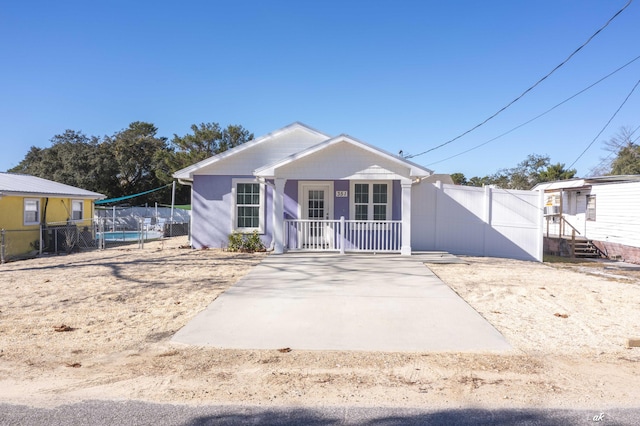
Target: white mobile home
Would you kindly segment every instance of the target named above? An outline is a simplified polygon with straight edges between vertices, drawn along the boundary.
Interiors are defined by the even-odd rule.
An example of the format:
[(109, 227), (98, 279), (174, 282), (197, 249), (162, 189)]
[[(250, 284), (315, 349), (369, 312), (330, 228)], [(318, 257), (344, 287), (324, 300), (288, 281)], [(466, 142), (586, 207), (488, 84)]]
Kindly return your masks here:
[(620, 176), (607, 176), (551, 182), (537, 185), (534, 190), (545, 191), (545, 234), (547, 246), (553, 246), (553, 238), (559, 239), (574, 236), (578, 239), (588, 240), (607, 257), (622, 259), (629, 262), (640, 263), (640, 175), (624, 175)]

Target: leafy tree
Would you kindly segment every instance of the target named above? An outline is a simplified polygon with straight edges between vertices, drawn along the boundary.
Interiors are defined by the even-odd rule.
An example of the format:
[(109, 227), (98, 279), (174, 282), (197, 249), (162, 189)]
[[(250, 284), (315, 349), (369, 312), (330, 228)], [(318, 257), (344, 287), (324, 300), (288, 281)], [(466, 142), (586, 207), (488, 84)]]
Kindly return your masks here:
[(610, 170), (608, 174), (615, 175), (640, 174), (640, 146), (634, 143), (633, 138), (633, 132), (628, 129), (623, 127), (616, 136), (612, 137), (606, 144), (608, 150), (616, 155), (615, 159), (612, 161)]
[(11, 172), (24, 173), (102, 193), (109, 190), (108, 185), (104, 185), (109, 181), (109, 173), (105, 173), (105, 158), (100, 155), (100, 140), (94, 136), (88, 137), (84, 133), (72, 130), (66, 130), (63, 134), (55, 135), (51, 140), (51, 147), (43, 149), (32, 147), (25, 157)]
[(495, 174), (489, 177), (490, 183), (501, 188), (512, 189), (529, 190), (538, 183), (571, 178), (578, 172), (574, 169), (566, 170), (565, 165), (560, 163), (550, 164), (550, 157), (545, 155), (529, 154), (526, 159), (513, 168), (500, 170)]
[(485, 185), (489, 185), (490, 184), (490, 180), (488, 176), (482, 177), (475, 176), (469, 179), (467, 184), (468, 186), (481, 187)]
[(463, 173), (453, 173), (450, 175), (455, 185), (467, 185), (468, 181)]
[(42, 160), (43, 152), (44, 150), (35, 146), (31, 146), (29, 150), (22, 161), (16, 166), (6, 171), (14, 173), (29, 174), (44, 177), (39, 175), (39, 166)]
[(492, 175), (481, 177), (475, 176), (467, 180), (466, 185), (481, 187), (487, 185), (494, 185), (498, 188), (527, 190), (539, 183), (573, 178), (576, 173), (576, 169), (566, 170), (565, 165), (560, 163), (550, 164), (550, 157), (541, 155), (529, 154), (526, 159), (521, 162), (515, 167), (506, 169), (502, 169)]
[[(192, 133), (179, 137), (176, 133), (170, 142), (170, 151), (164, 154), (163, 161), (165, 165), (165, 170), (170, 170), (163, 180), (170, 180), (173, 172), (189, 166), (217, 154), (240, 145), (254, 138), (253, 134), (240, 125), (229, 125), (224, 129), (216, 122), (210, 123), (192, 124), (191, 129)], [(178, 186), (176, 190), (176, 199), (178, 203), (190, 203), (190, 188), (186, 186)]]
[(533, 154), (529, 154), (526, 159), (521, 162), (514, 168), (500, 170), (491, 177), (492, 183), (502, 188), (509, 189), (530, 189), (539, 182), (539, 177), (542, 170), (549, 165), (550, 157)]
[(619, 151), (617, 158), (613, 161), (610, 175), (621, 175), (640, 174), (640, 146), (631, 143)]
[(222, 152), (240, 145), (253, 139), (254, 135), (246, 129), (245, 129), (240, 125), (230, 125), (225, 129), (223, 130), (220, 143), (218, 149), (217, 153)]
[(564, 180), (573, 178), (578, 171), (575, 169), (571, 169), (569, 170), (565, 169), (565, 164), (561, 163), (549, 164), (545, 170), (540, 171), (538, 178), (538, 183), (545, 182), (550, 182), (560, 180)]
[[(158, 129), (151, 123), (137, 121), (131, 123), (127, 128), (101, 139), (95, 136), (87, 136), (80, 131), (68, 130), (53, 137), (49, 148), (31, 147), (23, 159), (11, 172), (29, 174), (101, 193), (111, 198), (138, 193), (157, 188), (173, 181), (172, 173), (211, 156), (242, 144), (253, 138), (253, 134), (239, 125), (230, 125), (223, 129), (216, 123), (203, 123), (199, 126), (191, 126), (193, 133), (180, 137), (175, 135), (170, 144), (165, 137), (157, 136)], [(168, 189), (136, 198), (130, 202), (137, 204), (157, 201), (168, 202)], [(190, 198), (189, 187), (178, 186), (175, 200), (179, 204), (189, 203)]]
[[(167, 139), (163, 137), (157, 137), (157, 128), (151, 123), (137, 121), (131, 123), (128, 128), (116, 133), (112, 136), (104, 139), (112, 153), (116, 171), (115, 175), (119, 183), (117, 196), (133, 194), (153, 189), (171, 181), (160, 178), (171, 174), (163, 160), (168, 152)], [(137, 198), (135, 202), (150, 202), (166, 199), (166, 194), (152, 193), (146, 196)]]
[(219, 124), (215, 123), (202, 123), (199, 125), (193, 124), (190, 129), (194, 133), (181, 136), (175, 134), (171, 141), (171, 145), (174, 155), (169, 158), (170, 163), (170, 168), (175, 171), (193, 164), (246, 142), (253, 139), (254, 135), (239, 125), (229, 125), (226, 129), (222, 129)]

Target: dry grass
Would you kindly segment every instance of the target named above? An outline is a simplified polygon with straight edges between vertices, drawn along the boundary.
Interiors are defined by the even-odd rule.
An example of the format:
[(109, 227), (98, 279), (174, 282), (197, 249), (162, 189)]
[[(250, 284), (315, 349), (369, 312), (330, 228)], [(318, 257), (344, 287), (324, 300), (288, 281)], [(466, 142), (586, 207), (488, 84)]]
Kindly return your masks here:
[(3, 401), (40, 405), (51, 405), (88, 398), (138, 399), (167, 402), (332, 405), (382, 405), (448, 407), (471, 406), (582, 406), (586, 408), (637, 404), (640, 394), (635, 379), (640, 373), (640, 349), (625, 349), (623, 339), (638, 331), (640, 290), (638, 278), (621, 279), (581, 270), (583, 264), (541, 264), (498, 259), (468, 258), (469, 265), (428, 265), (507, 337), (516, 350), (507, 354), (449, 353), (397, 353), (333, 351), (247, 351), (171, 345), (169, 337), (266, 256), (178, 248), (185, 241), (175, 240), (146, 246), (145, 250), (125, 249), (34, 259), (0, 266), (0, 397)]

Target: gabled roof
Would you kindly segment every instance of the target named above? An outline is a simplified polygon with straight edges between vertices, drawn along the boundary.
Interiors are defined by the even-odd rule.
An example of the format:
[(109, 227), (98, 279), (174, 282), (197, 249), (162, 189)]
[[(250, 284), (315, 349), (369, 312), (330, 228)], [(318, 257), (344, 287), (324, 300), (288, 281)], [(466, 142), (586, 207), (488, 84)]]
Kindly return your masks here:
[(33, 176), (29, 175), (0, 172), (0, 196), (16, 195), (19, 196), (45, 196), (72, 197), (94, 199), (104, 198), (104, 195), (72, 186)]
[(596, 184), (610, 184), (634, 182), (640, 182), (640, 175), (614, 175), (610, 176), (601, 176), (586, 178), (571, 179), (537, 184), (532, 190), (551, 191), (556, 191), (562, 189), (571, 189), (586, 188)]
[[(431, 176), (432, 171), (408, 160), (368, 144), (345, 134), (333, 138), (317, 130), (298, 122), (296, 122), (280, 129), (224, 152), (211, 157), (173, 173), (174, 178), (185, 180), (192, 180), (195, 175), (253, 175), (263, 177), (273, 177), (277, 168), (284, 167), (295, 163), (297, 167), (303, 167), (304, 160), (316, 156), (321, 159), (323, 154), (331, 156), (340, 155), (330, 151), (341, 144), (348, 144), (348, 149), (362, 152), (368, 159), (375, 163), (364, 164), (364, 159), (360, 159), (358, 166), (366, 167), (381, 165), (374, 162), (380, 161), (405, 178), (422, 177)], [(353, 170), (357, 175), (358, 170)], [(342, 178), (347, 178), (343, 173)]]
[(183, 169), (177, 171), (173, 174), (173, 178), (189, 180), (193, 178), (193, 174), (212, 165), (228, 158), (240, 155), (244, 152), (252, 150), (257, 146), (265, 143), (275, 138), (296, 130), (300, 130), (314, 136), (320, 140), (325, 140), (330, 138), (330, 136), (311, 127), (299, 122), (295, 122), (289, 125), (248, 142), (208, 158)]
[(276, 162), (257, 169), (253, 172), (256, 176), (267, 177), (271, 177), (275, 175), (276, 169), (322, 152), (330, 147), (340, 143), (346, 143), (364, 150), (393, 163), (406, 167), (409, 171), (409, 177), (423, 177), (431, 175), (432, 171), (405, 159), (378, 148), (345, 134), (329, 139), (302, 151), (290, 155)]

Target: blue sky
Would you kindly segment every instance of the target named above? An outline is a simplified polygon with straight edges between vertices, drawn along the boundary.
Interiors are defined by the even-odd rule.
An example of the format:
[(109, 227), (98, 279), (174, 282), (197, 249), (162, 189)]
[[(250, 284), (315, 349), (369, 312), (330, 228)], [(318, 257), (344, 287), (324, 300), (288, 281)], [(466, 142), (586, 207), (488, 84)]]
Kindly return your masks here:
[[(452, 139), (496, 112), (561, 62), (626, 4), (627, 0), (447, 1), (59, 1), (2, 1), (0, 5), (0, 171), (18, 165), (31, 146), (48, 147), (52, 136), (71, 129), (98, 136), (110, 135), (134, 121), (154, 122), (161, 136), (185, 135), (193, 123), (240, 124), (259, 136), (298, 120), (331, 135), (345, 133), (393, 153), (417, 154)], [(566, 64), (518, 102), (484, 126), (446, 146), (412, 159), (440, 173), (462, 172), (468, 177), (486, 175), (517, 164), (531, 153), (550, 155), (552, 161), (570, 165), (595, 137), (640, 78), (640, 60), (534, 122), (466, 154), (442, 161), (503, 133), (541, 113), (640, 55), (640, 2), (635, 2)], [(625, 126), (634, 129), (640, 125), (640, 87), (586, 154), (574, 166), (583, 177), (607, 155), (602, 144)]]

